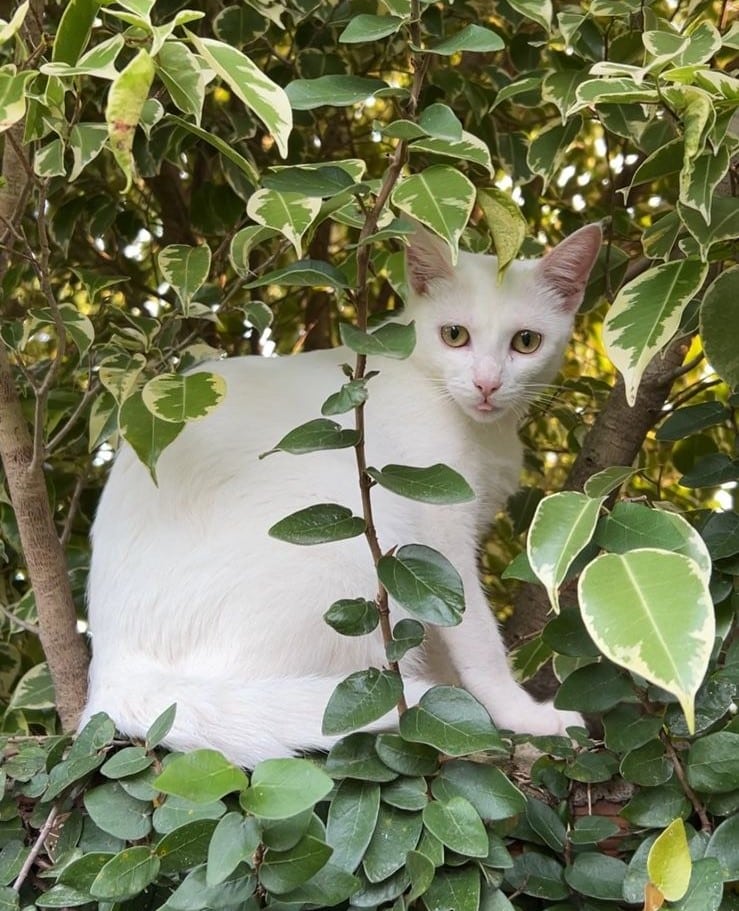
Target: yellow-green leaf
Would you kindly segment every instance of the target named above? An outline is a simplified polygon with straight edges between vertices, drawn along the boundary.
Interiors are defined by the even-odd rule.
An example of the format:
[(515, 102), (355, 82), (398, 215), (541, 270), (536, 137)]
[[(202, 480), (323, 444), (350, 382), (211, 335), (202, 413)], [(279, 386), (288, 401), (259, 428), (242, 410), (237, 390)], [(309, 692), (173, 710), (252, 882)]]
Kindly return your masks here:
[(660, 834), (650, 849), (647, 860), (647, 869), (650, 880), (668, 901), (678, 901), (685, 895), (690, 881), (692, 865), (683, 819), (678, 817)]

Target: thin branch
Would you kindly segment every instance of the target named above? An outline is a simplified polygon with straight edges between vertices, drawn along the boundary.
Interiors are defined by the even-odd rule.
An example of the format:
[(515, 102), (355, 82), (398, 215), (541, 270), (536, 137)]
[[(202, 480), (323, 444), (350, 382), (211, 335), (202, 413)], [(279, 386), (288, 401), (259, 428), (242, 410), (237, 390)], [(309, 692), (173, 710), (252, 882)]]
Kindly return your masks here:
[(89, 403), (99, 391), (99, 384), (95, 379), (90, 384), (72, 413), (64, 424), (47, 443), (46, 448), (47, 454), (51, 452), (57, 447), (73, 428), (81, 414), (83, 413)]
[(34, 863), (44, 846), (44, 843), (50, 832), (59, 814), (59, 804), (54, 804), (49, 813), (44, 824), (40, 830), (28, 856), (25, 861), (12, 887), (18, 893), (21, 887), (32, 868)]
[(60, 542), (63, 548), (66, 548), (71, 536), (74, 521), (78, 512), (82, 493), (85, 487), (87, 479), (84, 472), (77, 479), (67, 513), (64, 526), (60, 538)]
[(19, 618), (4, 604), (0, 601), (0, 612), (12, 623), (18, 626), (22, 629), (36, 636), (40, 636), (40, 630), (36, 625)]
[(709, 835), (712, 831), (712, 825), (704, 807), (689, 784), (684, 770), (676, 751), (669, 737), (663, 735), (662, 740), (669, 758), (683, 791), (690, 802), (700, 821), (702, 831)]

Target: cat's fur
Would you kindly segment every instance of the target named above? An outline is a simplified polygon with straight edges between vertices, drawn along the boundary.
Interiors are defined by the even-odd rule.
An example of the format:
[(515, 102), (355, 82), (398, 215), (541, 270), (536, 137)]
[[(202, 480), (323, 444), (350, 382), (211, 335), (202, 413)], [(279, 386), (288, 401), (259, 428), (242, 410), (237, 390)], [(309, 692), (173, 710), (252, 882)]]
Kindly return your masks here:
[[(379, 633), (349, 639), (331, 630), (321, 616), (337, 598), (373, 597), (378, 586), (365, 537), (303, 548), (270, 538), (266, 531), (277, 520), (311, 503), (338, 502), (361, 514), (354, 454), (349, 450), (257, 458), (292, 428), (319, 414), (320, 404), (344, 381), (339, 366), (354, 359), (348, 350), (338, 349), (279, 359), (240, 357), (213, 366), (227, 381), (226, 401), (204, 420), (189, 425), (158, 461), (158, 488), (129, 447), (119, 453), (99, 506), (93, 533), (93, 556), (89, 587), (89, 615), (93, 649), (87, 717), (103, 709), (124, 733), (139, 737), (168, 705), (177, 702), (176, 720), (166, 742), (174, 748), (214, 747), (242, 765), (311, 748), (329, 748), (333, 739), (321, 734), (322, 712), (336, 684), (355, 670), (387, 664)], [(366, 441), (368, 465), (446, 463), (462, 473), (478, 496), (473, 502), (450, 506), (425, 505), (374, 487), (372, 496), (381, 547), (421, 542), (445, 554), (465, 581), (466, 613), (459, 627), (428, 629), (426, 646), (412, 650), (402, 662), (408, 702), (413, 705), (434, 682), (461, 683), (486, 706), (499, 727), (535, 733), (562, 733), (580, 717), (534, 701), (512, 678), (495, 621), (478, 579), (476, 555), (479, 538), (517, 484), (522, 458), (515, 426), (537, 385), (551, 380), (560, 361), (601, 237), (598, 226), (587, 226), (571, 236), (541, 260), (512, 264), (498, 285), (495, 258), (462, 253), (455, 268), (443, 243), (418, 230), (407, 253), (410, 296), (405, 318), (416, 320), (417, 346), (409, 360), (375, 359), (369, 366), (382, 372), (369, 382)], [(510, 339), (522, 328), (543, 334), (538, 352), (526, 355), (511, 351)], [(441, 325), (465, 325), (472, 339), (466, 347), (450, 348), (440, 340)], [(372, 727), (387, 728), (395, 721), (390, 715)], [(478, 410), (484, 395), (494, 410)]]

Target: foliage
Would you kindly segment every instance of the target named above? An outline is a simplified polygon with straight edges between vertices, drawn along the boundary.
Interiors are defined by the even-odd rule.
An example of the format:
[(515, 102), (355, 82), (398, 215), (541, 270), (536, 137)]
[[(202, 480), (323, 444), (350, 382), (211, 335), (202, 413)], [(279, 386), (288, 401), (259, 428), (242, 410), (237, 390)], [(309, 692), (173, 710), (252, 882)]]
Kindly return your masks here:
[[(600, 909), (637, 905), (707, 911), (735, 909), (739, 862), (736, 587), (739, 522), (729, 508), (739, 472), (734, 454), (737, 398), (736, 244), (739, 216), (730, 178), (739, 82), (731, 73), (739, 43), (726, 3), (607, 0), (578, 5), (527, 2), (262, 2), (188, 10), (172, 0), (73, 0), (63, 7), (24, 2), (1, 28), (0, 125), (4, 131), (2, 340), (32, 433), (33, 464), (42, 462), (81, 617), (90, 516), (116, 440), (125, 438), (155, 477), (157, 459), (187, 424), (215, 409), (225, 392), (216, 367), (192, 376), (183, 371), (220, 353), (284, 352), (342, 342), (358, 356), (342, 387), (275, 446), (276, 454), (353, 447), (366, 494), (374, 482), (399, 495), (447, 504), (469, 497), (467, 482), (444, 466), (362, 466), (361, 422), (374, 368), (413, 351), (413, 328), (381, 317), (403, 301), (402, 240), (418, 219), (451, 247), (497, 251), (502, 265), (589, 221), (608, 217), (603, 254), (587, 293), (575, 344), (558, 385), (524, 425), (530, 485), (511, 501), (482, 557), (483, 576), (505, 602), (514, 596), (497, 578), (543, 583), (556, 614), (515, 653), (523, 677), (551, 660), (561, 682), (556, 705), (602, 717), (603, 737), (512, 738), (498, 731), (471, 695), (439, 686), (401, 716), (398, 734), (369, 735), (355, 730), (403, 700), (397, 660), (423, 640), (425, 623), (459, 623), (464, 608), (456, 571), (441, 554), (402, 540), (393, 554), (381, 554), (367, 517), (324, 503), (284, 518), (271, 533), (303, 545), (365, 533), (377, 561), (379, 597), (327, 604), (326, 620), (343, 635), (385, 635), (388, 669), (359, 669), (334, 692), (324, 728), (347, 735), (326, 758), (267, 760), (246, 775), (213, 750), (167, 756), (159, 747), (173, 718), (170, 710), (152, 727), (144, 745), (117, 742), (111, 720), (97, 715), (76, 738), (58, 732), (52, 681), (36, 637), (41, 619), (19, 537), (22, 515), (2, 500), (4, 614), (0, 685), (7, 702), (0, 824), (0, 901), (3, 907), (255, 908)], [(636, 468), (614, 463), (596, 417), (624, 394), (636, 423), (654, 366), (665, 363), (667, 404), (651, 414)], [(597, 453), (604, 466), (581, 491), (560, 491), (574, 459)], [(597, 796), (615, 781), (628, 799), (616, 820), (598, 814)], [(523, 773), (510, 757), (528, 741), (541, 752)], [(415, 618), (389, 625), (387, 592)], [(330, 419), (356, 410), (356, 432)], [(4, 436), (0, 445), (8, 478), (12, 469)], [(624, 377), (612, 392), (613, 363)]]

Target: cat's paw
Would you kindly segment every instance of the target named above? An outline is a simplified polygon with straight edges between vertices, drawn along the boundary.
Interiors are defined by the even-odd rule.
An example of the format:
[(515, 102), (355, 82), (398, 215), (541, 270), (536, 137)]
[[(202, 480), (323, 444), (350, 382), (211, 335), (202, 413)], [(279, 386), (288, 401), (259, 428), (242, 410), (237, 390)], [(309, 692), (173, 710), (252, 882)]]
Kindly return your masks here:
[(583, 718), (578, 712), (558, 710), (549, 702), (540, 703), (532, 702), (527, 708), (525, 712), (521, 712), (511, 727), (518, 733), (522, 733), (534, 735), (554, 735), (567, 736), (567, 728), (573, 726), (587, 727)]

